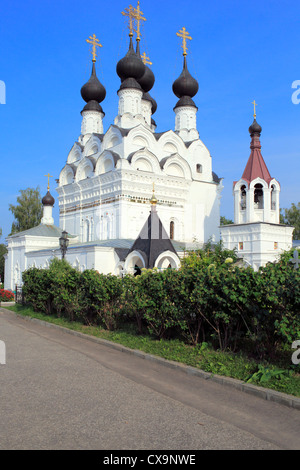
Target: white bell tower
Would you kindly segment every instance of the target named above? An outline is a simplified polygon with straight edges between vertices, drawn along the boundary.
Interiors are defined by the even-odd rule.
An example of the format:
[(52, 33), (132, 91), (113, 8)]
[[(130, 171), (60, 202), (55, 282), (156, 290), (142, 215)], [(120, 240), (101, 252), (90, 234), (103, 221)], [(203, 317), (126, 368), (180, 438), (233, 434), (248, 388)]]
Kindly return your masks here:
[(225, 248), (232, 249), (237, 249), (238, 255), (255, 269), (263, 266), (268, 262), (275, 262), (281, 251), (288, 250), (292, 247), (292, 235), (294, 228), (280, 223), (280, 212), (279, 197), (281, 188), (279, 182), (271, 176), (261, 153), (260, 137), (262, 129), (256, 120), (255, 108), (256, 104), (254, 100), (254, 120), (249, 129), (251, 140), (250, 148), (251, 152), (241, 179), (233, 183), (234, 207), (234, 224), (222, 226), (220, 228), (222, 240)]

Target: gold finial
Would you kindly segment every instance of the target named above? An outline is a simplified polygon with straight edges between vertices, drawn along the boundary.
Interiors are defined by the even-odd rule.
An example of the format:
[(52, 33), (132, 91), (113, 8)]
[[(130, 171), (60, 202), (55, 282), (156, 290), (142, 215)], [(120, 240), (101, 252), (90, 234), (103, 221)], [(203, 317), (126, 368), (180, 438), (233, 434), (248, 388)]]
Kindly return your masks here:
[(153, 192), (151, 200), (150, 198), (150, 202), (152, 205), (156, 205), (157, 201), (157, 200), (155, 196), (154, 181), (153, 184)]
[(176, 35), (182, 38), (182, 43), (183, 55), (186, 56), (187, 54), (187, 50), (186, 41), (187, 39), (192, 40), (192, 37), (190, 37), (188, 32), (187, 32), (185, 27), (183, 27), (182, 30), (178, 30), (180, 31), (176, 33)]
[(50, 190), (49, 179), (50, 177), (54, 177), (52, 176), (48, 173), (47, 175), (43, 175), (47, 177), (48, 177), (48, 181), (47, 190), (48, 192)]
[(257, 102), (256, 104), (255, 99), (252, 103), (254, 106), (254, 119), (256, 119), (256, 110)]
[(147, 57), (145, 51), (141, 56), (141, 58), (145, 66), (147, 64), (152, 65), (152, 63), (149, 59), (149, 57)]
[(92, 50), (91, 52), (93, 56), (92, 62), (96, 62), (96, 58), (97, 56), (96, 51), (96, 47), (102, 47), (102, 45), (100, 44), (98, 39), (97, 39), (95, 34), (92, 35), (94, 36), (90, 36), (89, 39), (86, 40), (86, 42), (92, 44)]
[(142, 16), (143, 14), (143, 13), (140, 9), (140, 3), (138, 0), (137, 8), (134, 8), (133, 13), (133, 15), (137, 23), (136, 34), (137, 32), (137, 38), (136, 38), (139, 42), (140, 38), (140, 21), (146, 21), (146, 18)]
[(126, 11), (122, 12), (121, 12), (123, 16), (128, 16), (129, 18), (129, 35), (132, 36), (133, 36), (133, 18), (135, 17), (134, 14), (134, 10), (131, 4), (130, 3), (129, 8), (128, 8), (123, 9)]

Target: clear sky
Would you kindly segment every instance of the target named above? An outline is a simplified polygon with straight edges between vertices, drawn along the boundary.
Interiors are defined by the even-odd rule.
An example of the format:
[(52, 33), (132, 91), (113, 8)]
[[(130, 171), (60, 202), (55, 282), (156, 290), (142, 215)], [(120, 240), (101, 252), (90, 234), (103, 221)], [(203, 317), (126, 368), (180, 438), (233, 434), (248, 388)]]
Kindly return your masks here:
[[(223, 180), (224, 187), (220, 214), (233, 219), (232, 183), (241, 177), (250, 153), (250, 141), (248, 129), (253, 119), (253, 99), (257, 102), (257, 120), (262, 127), (262, 153), (270, 172), (281, 184), (281, 207), (290, 207), (291, 203), (299, 201), (300, 105), (292, 102), (293, 82), (300, 79), (299, 1), (255, 0), (248, 2), (244, 0), (187, 0), (183, 1), (141, 0), (140, 6), (147, 20), (142, 27), (141, 53), (145, 50), (151, 61), (156, 81), (151, 93), (159, 106), (154, 116), (158, 132), (174, 129), (175, 120), (173, 108), (177, 101), (172, 91), (172, 84), (182, 71), (182, 50), (176, 32), (184, 26), (193, 38), (188, 45), (188, 69), (199, 82), (199, 90), (194, 100), (198, 107), (197, 122), (200, 137), (213, 156), (213, 169)], [(98, 0), (10, 0), (1, 4), (0, 80), (6, 84), (6, 104), (0, 104), (1, 159), (0, 200), (0, 226), (3, 230), (2, 243), (10, 231), (13, 217), (8, 204), (15, 204), (20, 189), (39, 186), (43, 197), (47, 189), (46, 173), (51, 173), (51, 193), (57, 199), (55, 180), (65, 164), (68, 153), (80, 134), (81, 118), (80, 112), (85, 104), (80, 96), (80, 88), (89, 78), (91, 71), (91, 54), (86, 39), (95, 33), (103, 46), (98, 54), (97, 74), (107, 93), (102, 105), (105, 114), (104, 131), (108, 129), (117, 114), (119, 79), (116, 73), (116, 64), (128, 51), (128, 30), (121, 12), (130, 5), (124, 0), (105, 2)], [(57, 200), (54, 210), (55, 224), (59, 224)]]

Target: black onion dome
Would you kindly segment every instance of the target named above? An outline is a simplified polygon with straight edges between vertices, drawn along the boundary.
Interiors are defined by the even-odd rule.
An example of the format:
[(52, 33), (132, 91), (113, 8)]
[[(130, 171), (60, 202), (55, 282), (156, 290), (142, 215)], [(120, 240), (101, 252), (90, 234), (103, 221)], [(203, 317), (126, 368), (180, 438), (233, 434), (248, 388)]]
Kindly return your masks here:
[(103, 85), (101, 84), (96, 75), (95, 64), (93, 63), (91, 76), (89, 80), (86, 84), (82, 86), (81, 91), (81, 95), (83, 99), (87, 103), (91, 101), (95, 101), (99, 103), (103, 101), (106, 95), (106, 91)]
[[(178, 98), (187, 97), (191, 98), (197, 94), (199, 87), (197, 80), (192, 77), (187, 68), (186, 58), (184, 55), (184, 66), (182, 71), (180, 75), (174, 82), (172, 88), (174, 93)], [(193, 103), (192, 99), (190, 102)]]
[(136, 80), (141, 78), (145, 71), (145, 67), (141, 59), (134, 50), (132, 42), (132, 38), (130, 35), (130, 42), (129, 49), (125, 57), (118, 62), (116, 67), (117, 73), (120, 78), (122, 82), (128, 78), (132, 78)]
[(257, 122), (255, 118), (254, 119), (252, 125), (249, 127), (249, 131), (250, 135), (255, 134), (253, 133), (261, 134), (262, 128)]
[(46, 195), (42, 198), (42, 202), (43, 206), (54, 206), (55, 200), (52, 195), (51, 195), (49, 191), (47, 191)]
[(138, 82), (141, 86), (144, 92), (146, 92), (150, 91), (154, 84), (155, 80), (154, 74), (153, 73), (151, 69), (146, 65), (145, 66), (145, 71), (143, 75), (140, 79), (137, 80)]

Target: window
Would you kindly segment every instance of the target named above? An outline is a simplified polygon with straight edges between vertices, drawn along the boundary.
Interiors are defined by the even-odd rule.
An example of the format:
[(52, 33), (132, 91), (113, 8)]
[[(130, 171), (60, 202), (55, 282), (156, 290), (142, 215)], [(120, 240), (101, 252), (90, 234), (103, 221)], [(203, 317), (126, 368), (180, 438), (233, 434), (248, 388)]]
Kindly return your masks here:
[(263, 186), (259, 183), (254, 186), (254, 208), (257, 209), (263, 209)]
[(273, 184), (271, 187), (271, 210), (276, 210), (276, 206), (275, 191), (275, 187)]
[(175, 227), (174, 221), (171, 221), (170, 224), (170, 239), (173, 240), (174, 240), (174, 227), (175, 229), (174, 225)]
[(202, 173), (202, 165), (200, 164), (198, 164), (197, 163), (196, 168), (197, 173)]
[(244, 184), (242, 187), (241, 185), (240, 192), (241, 208), (241, 210), (245, 210), (246, 208), (246, 187)]

